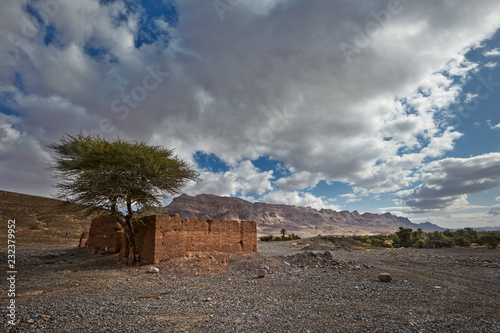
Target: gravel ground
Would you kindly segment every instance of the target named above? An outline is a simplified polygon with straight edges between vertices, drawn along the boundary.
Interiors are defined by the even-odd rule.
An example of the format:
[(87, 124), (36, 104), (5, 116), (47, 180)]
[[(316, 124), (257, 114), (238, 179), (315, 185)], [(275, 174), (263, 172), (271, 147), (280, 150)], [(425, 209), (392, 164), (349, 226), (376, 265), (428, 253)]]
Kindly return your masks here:
[[(394, 249), (352, 250), (326, 239), (315, 238), (295, 246), (288, 242), (259, 243), (259, 254), (198, 254), (159, 263), (160, 273), (148, 273), (149, 266), (126, 266), (117, 263), (117, 257), (92, 253), (89, 249), (61, 248), (41, 249), (17, 249), (16, 289), (17, 332), (500, 332), (500, 251), (482, 248), (426, 249)], [(2, 278), (1, 297), (3, 313), (0, 322), (6, 333), (10, 331), (5, 311), (8, 300), (6, 280)], [(380, 272), (390, 273), (394, 279), (388, 283), (381, 282), (377, 277)], [(258, 279), (258, 269), (266, 269), (266, 277)], [(6, 267), (6, 252), (1, 250), (2, 267)]]

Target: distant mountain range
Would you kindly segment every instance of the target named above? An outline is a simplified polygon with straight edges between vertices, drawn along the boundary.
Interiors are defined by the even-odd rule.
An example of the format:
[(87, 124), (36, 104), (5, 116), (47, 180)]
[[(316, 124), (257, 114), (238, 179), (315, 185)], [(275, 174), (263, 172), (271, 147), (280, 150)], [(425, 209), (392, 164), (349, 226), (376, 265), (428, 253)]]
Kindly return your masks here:
[(476, 227), (478, 228), (473, 228), (474, 230), (479, 231), (500, 231), (500, 227)]
[(182, 218), (221, 219), (230, 220), (251, 220), (257, 222), (258, 234), (263, 235), (278, 235), (283, 227), (289, 233), (294, 233), (302, 237), (333, 234), (338, 235), (369, 234), (391, 233), (402, 227), (416, 229), (420, 228), (425, 231), (441, 231), (446, 230), (429, 222), (418, 224), (412, 223), (408, 218), (395, 216), (390, 213), (380, 214), (374, 214), (368, 213), (360, 214), (356, 211), (335, 211), (328, 209), (317, 210), (310, 207), (306, 207), (260, 203), (252, 203), (239, 198), (227, 197), (205, 194), (194, 196), (183, 194), (172, 201), (164, 210), (169, 213), (179, 213)]
[[(381, 214), (374, 214), (343, 211), (339, 212), (327, 209), (318, 210), (308, 207), (304, 207), (258, 203), (253, 203), (237, 198), (216, 196), (204, 194), (193, 197), (185, 194), (174, 199), (170, 204), (157, 213), (178, 213), (184, 218), (192, 217), (207, 219), (250, 220), (257, 221), (259, 235), (279, 235), (282, 228), (286, 229), (288, 233), (295, 233), (302, 237), (333, 234), (340, 235), (389, 233), (396, 231), (400, 227), (416, 229), (420, 228), (425, 231), (446, 230), (431, 223), (415, 224), (406, 218), (395, 216), (389, 213)], [(30, 245), (39, 244), (77, 244), (81, 233), (89, 228), (91, 220), (61, 206), (61, 201), (48, 198), (4, 191), (0, 190), (0, 219), (4, 221), (11, 219), (16, 219), (16, 244)], [(7, 228), (7, 223), (2, 223), (0, 227), (0, 241), (6, 244)], [(491, 228), (476, 228), (480, 230), (488, 230)]]

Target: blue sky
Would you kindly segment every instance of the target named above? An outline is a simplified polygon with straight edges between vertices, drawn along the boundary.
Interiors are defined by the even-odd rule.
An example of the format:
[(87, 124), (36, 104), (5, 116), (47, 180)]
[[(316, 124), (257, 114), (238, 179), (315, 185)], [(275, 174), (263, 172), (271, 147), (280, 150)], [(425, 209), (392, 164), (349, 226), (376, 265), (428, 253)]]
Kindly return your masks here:
[(445, 227), (500, 226), (500, 3), (492, 0), (479, 2), (442, 0), (430, 2), (402, 1), (310, 1), (282, 0), (146, 1), (126, 0), (38, 1), (24, 0), (5, 4), (0, 16), (0, 103), (0, 189), (47, 196), (54, 194), (54, 179), (47, 167), (52, 157), (46, 146), (64, 135), (82, 132), (142, 141), (171, 148), (201, 172), (202, 181), (184, 189), (189, 194), (210, 193), (225, 196), (237, 196), (246, 200), (375, 213), (392, 212), (418, 222), (430, 221)]

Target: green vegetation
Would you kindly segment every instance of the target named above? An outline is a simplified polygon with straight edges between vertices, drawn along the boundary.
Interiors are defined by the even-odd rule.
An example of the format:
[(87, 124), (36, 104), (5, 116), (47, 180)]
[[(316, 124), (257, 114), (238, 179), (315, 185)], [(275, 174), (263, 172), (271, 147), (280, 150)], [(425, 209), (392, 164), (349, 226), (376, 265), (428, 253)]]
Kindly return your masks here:
[(403, 247), (428, 248), (459, 247), (468, 247), (473, 244), (484, 245), (493, 249), (497, 248), (500, 241), (500, 232), (478, 232), (470, 228), (466, 228), (455, 231), (445, 230), (447, 231), (437, 231), (426, 233), (419, 229), (415, 231), (413, 229), (400, 227), (398, 231), (390, 235), (362, 236), (353, 236), (352, 238), (359, 241), (363, 244), (378, 247), (386, 247), (390, 248)]
[(274, 236), (270, 235), (266, 236), (262, 236), (258, 239), (263, 242), (276, 241), (282, 241), (297, 240), (302, 238), (292, 233), (287, 236), (286, 235), (286, 231), (287, 230), (283, 229), (281, 231), (281, 236)]
[(55, 152), (53, 170), (57, 171), (58, 185), (58, 199), (66, 200), (67, 203), (78, 204), (90, 214), (107, 210), (124, 229), (128, 245), (127, 252), (129, 264), (133, 261), (135, 253), (135, 232), (132, 220), (137, 210), (146, 211), (156, 206), (161, 206), (161, 199), (177, 193), (190, 181), (198, 179), (198, 173), (185, 162), (177, 158), (172, 151), (159, 146), (150, 146), (145, 143), (135, 141), (129, 142), (118, 139), (114, 140), (107, 140), (100, 137), (85, 136), (81, 134), (76, 136), (67, 135), (61, 139), (59, 143), (52, 143), (47, 146)]

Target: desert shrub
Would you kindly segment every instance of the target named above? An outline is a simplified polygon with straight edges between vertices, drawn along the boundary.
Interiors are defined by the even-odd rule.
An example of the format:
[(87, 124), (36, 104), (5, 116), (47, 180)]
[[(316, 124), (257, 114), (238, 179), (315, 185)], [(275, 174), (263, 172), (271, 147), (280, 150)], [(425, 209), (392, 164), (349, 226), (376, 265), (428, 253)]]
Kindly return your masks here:
[(279, 241), (298, 240), (302, 238), (298, 236), (292, 233), (293, 234), (291, 234), (287, 236), (274, 236), (270, 235), (266, 236), (262, 236), (258, 239), (263, 242), (275, 241)]
[(391, 247), (391, 245), (390, 243), (386, 243), (386, 241), (385, 237), (374, 237), (370, 240), (372, 241), (372, 245), (378, 247)]
[(436, 231), (432, 232), (427, 234), (428, 239), (432, 241), (436, 240), (440, 240), (444, 238), (445, 237), (442, 232)]
[(454, 235), (454, 233), (453, 232), (449, 230), (446, 230), (442, 232), (445, 237), (453, 237)]
[(449, 247), (453, 246), (453, 242), (449, 241), (451, 240), (445, 239), (435, 240), (427, 239), (425, 242), (425, 247), (428, 248), (442, 248)]
[(372, 242), (371, 237), (367, 236), (360, 236), (358, 240), (363, 243), (368, 245), (372, 245)]
[(425, 244), (425, 241), (421, 238), (419, 239), (415, 242), (415, 246), (418, 248), (424, 248)]
[(377, 235), (374, 235), (370, 236), (354, 236), (350, 237), (352, 240), (360, 242), (366, 245), (378, 247), (392, 247), (392, 242), (387, 240), (387, 236)]
[(478, 244), (488, 246), (488, 247), (493, 249), (497, 248), (500, 241), (500, 233), (490, 232), (486, 233), (488, 234), (482, 235), (480, 236), (478, 240)]
[(454, 238), (454, 242), (456, 246), (464, 247), (468, 247), (471, 245), (471, 241), (467, 238), (463, 236), (455, 236)]
[(274, 236), (270, 235), (266, 236), (261, 236), (259, 239), (264, 242), (268, 242), (273, 240), (274, 238)]

